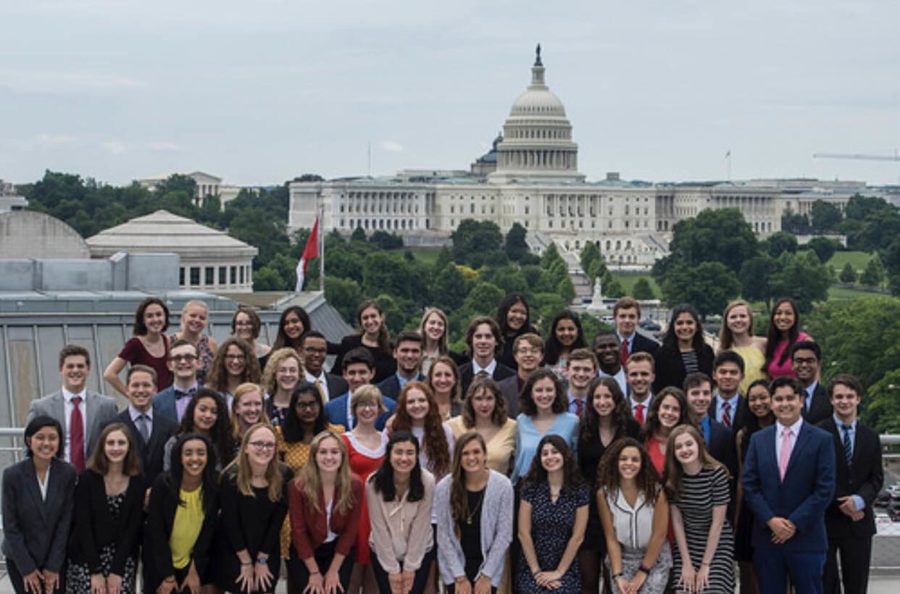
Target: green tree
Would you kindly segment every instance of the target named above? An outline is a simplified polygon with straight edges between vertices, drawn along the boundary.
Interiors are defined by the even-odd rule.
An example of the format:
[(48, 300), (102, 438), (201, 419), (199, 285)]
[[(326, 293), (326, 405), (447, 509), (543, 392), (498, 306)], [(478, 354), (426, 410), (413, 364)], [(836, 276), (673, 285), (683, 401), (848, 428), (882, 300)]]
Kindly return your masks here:
[(814, 229), (821, 233), (834, 231), (842, 221), (843, 215), (838, 207), (822, 200), (816, 200), (811, 207), (811, 222)]
[(645, 278), (641, 278), (633, 285), (633, 298), (640, 300), (651, 300), (657, 298), (649, 281)]
[(467, 281), (455, 263), (449, 262), (435, 275), (431, 285), (431, 292), (435, 306), (446, 312), (451, 312), (461, 308), (465, 300), (467, 292)]
[(795, 213), (789, 208), (782, 213), (781, 226), (782, 230), (796, 234), (805, 234), (810, 232), (810, 224), (807, 215), (802, 215)]
[(828, 262), (840, 246), (836, 241), (825, 237), (814, 237), (804, 246), (815, 253), (821, 262), (825, 263)]
[(840, 274), (839, 279), (841, 282), (851, 284), (856, 282), (857, 278), (857, 274), (850, 262), (846, 262)]
[(451, 235), (453, 259), (458, 263), (470, 265), (475, 268), (480, 267), (491, 253), (500, 251), (503, 244), (503, 237), (498, 226), (494, 223), (489, 221), (478, 221), (471, 219), (465, 219), (460, 223), (455, 231)]
[(345, 320), (355, 320), (356, 309), (363, 299), (362, 291), (359, 284), (353, 280), (326, 276), (325, 281), (325, 293), (327, 302), (337, 309)]
[(361, 226), (357, 226), (354, 230), (351, 235), (351, 241), (356, 241), (365, 242), (367, 239), (365, 232)]
[(833, 279), (831, 269), (823, 264), (813, 252), (800, 252), (796, 254), (783, 254), (777, 260), (776, 270), (770, 277), (769, 282), (772, 295), (789, 295), (794, 299), (800, 311), (805, 313), (811, 311), (814, 303), (827, 300), (828, 289)]
[(861, 284), (874, 287), (880, 287), (884, 281), (884, 271), (877, 253), (868, 263), (862, 274), (860, 276), (859, 280)]
[(466, 297), (464, 302), (463, 309), (469, 318), (479, 315), (493, 315), (496, 309), (497, 305), (503, 298), (505, 294), (502, 289), (491, 283), (483, 281), (478, 281)]
[(504, 250), (507, 256), (510, 261), (519, 262), (527, 255), (531, 253), (526, 240), (527, 231), (520, 223), (516, 222), (510, 228), (506, 235), (504, 243)]
[(744, 299), (751, 301), (762, 301), (766, 303), (766, 308), (769, 309), (772, 299), (777, 297), (771, 285), (770, 280), (777, 269), (777, 262), (767, 254), (762, 254), (749, 259), (744, 263), (738, 277), (741, 284), (741, 294)]
[(386, 250), (399, 249), (403, 247), (404, 243), (402, 238), (396, 234), (381, 230), (376, 230), (369, 238), (369, 242), (381, 249)]
[(670, 254), (654, 267), (654, 276), (661, 282), (669, 266), (676, 264), (695, 266), (705, 262), (720, 262), (737, 275), (744, 261), (756, 255), (758, 248), (757, 241), (752, 229), (738, 209), (713, 209), (700, 212), (698, 216), (678, 222), (674, 228), (673, 240), (670, 245)]
[(625, 291), (619, 280), (612, 275), (607, 269), (601, 280), (603, 293), (605, 297), (617, 298), (625, 295)]
[(885, 275), (888, 281), (892, 294), (896, 295), (900, 295), (900, 238), (896, 238), (888, 245), (883, 254), (883, 263), (885, 270)]
[(779, 231), (774, 233), (761, 243), (762, 249), (774, 258), (780, 256), (783, 252), (796, 253), (798, 246), (796, 236), (785, 231)]
[(607, 274), (607, 269), (605, 261), (598, 246), (593, 242), (587, 242), (582, 250), (580, 257), (581, 268), (591, 281), (597, 278), (602, 278)]
[(557, 292), (566, 302), (570, 302), (575, 296), (574, 286), (568, 273), (568, 267), (556, 247), (555, 243), (551, 243), (544, 251), (541, 257), (541, 262), (540, 266), (542, 271), (540, 280), (538, 284), (538, 290), (548, 292)]
[(728, 302), (740, 294), (741, 286), (736, 274), (721, 262), (704, 262), (695, 267), (678, 265), (671, 270), (663, 282), (662, 287), (663, 296), (668, 304), (687, 303), (694, 305), (702, 316), (723, 311)]

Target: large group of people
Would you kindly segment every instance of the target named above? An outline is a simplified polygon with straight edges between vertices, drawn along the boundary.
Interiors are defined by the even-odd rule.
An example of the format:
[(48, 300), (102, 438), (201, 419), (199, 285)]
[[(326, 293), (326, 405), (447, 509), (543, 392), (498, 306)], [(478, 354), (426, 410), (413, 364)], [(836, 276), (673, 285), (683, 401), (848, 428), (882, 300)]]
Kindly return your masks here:
[(497, 317), (474, 317), (465, 335), (465, 354), (449, 350), (447, 314), (427, 308), (418, 329), (389, 336), (384, 313), (375, 301), (364, 301), (357, 313), (358, 333), (333, 343), (312, 326), (309, 314), (295, 305), (283, 311), (272, 347), (260, 343), (260, 318), (244, 306), (233, 315), (232, 334), (219, 345), (207, 334), (207, 306), (192, 300), (183, 307), (179, 332), (167, 336), (169, 309), (160, 299), (148, 298), (136, 310), (133, 335), (102, 375), (129, 403), (120, 413), (113, 398), (86, 390), (92, 359), (84, 346), (67, 345), (58, 356), (62, 390), (31, 402), (25, 430), (26, 459), (4, 470), (2, 500), (3, 546), (9, 577), (17, 594), (132, 594), (271, 593), (284, 571), (289, 594), (371, 593), (538, 594), (704, 592), (866, 592), (874, 523), (872, 507), (883, 481), (879, 437), (857, 418), (864, 387), (851, 375), (839, 374), (821, 385), (822, 349), (801, 329), (798, 311), (790, 298), (775, 303), (766, 336), (754, 336), (751, 306), (741, 300), (727, 305), (717, 341), (707, 340), (695, 307), (675, 306), (661, 344), (639, 330), (640, 304), (625, 296), (613, 308), (614, 329), (586, 337), (579, 315), (566, 309), (554, 317), (542, 338), (523, 294), (512, 293), (499, 304)]

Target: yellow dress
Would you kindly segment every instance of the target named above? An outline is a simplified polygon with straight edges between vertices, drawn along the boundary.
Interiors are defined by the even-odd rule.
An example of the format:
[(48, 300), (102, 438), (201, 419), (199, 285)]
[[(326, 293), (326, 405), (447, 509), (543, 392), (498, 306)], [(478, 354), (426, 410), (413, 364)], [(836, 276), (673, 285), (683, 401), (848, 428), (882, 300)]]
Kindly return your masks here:
[(744, 377), (740, 385), (739, 390), (742, 395), (746, 396), (749, 385), (758, 379), (765, 379), (767, 375), (761, 370), (765, 362), (765, 354), (756, 346), (752, 344), (750, 345), (741, 347), (735, 346), (730, 349), (741, 356), (744, 361), (745, 372)]
[(169, 542), (172, 555), (173, 566), (177, 569), (182, 569), (188, 566), (191, 561), (194, 546), (201, 531), (205, 515), (202, 504), (202, 488), (198, 488), (191, 491), (179, 490), (179, 496), (185, 504), (177, 506)]
[[(516, 432), (516, 421), (508, 418), (506, 422), (492, 438), (486, 443), (487, 449), (487, 464), (489, 468), (506, 476), (510, 475), (511, 462), (515, 454)], [(465, 427), (461, 415), (450, 419), (447, 423), (457, 441), (461, 435), (473, 430)]]

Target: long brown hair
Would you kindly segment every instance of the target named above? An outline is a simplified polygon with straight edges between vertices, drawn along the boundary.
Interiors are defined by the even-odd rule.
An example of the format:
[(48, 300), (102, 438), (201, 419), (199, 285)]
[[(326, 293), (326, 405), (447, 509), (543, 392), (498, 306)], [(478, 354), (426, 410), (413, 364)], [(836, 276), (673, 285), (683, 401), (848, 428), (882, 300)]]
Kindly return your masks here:
[(486, 458), (487, 452), (486, 443), (482, 435), (473, 431), (464, 434), (456, 441), (451, 473), (450, 502), (452, 517), (454, 521), (454, 532), (458, 539), (460, 535), (459, 524), (467, 519), (469, 514), (468, 503), (468, 498), (465, 485), (465, 471), (461, 466), (462, 450), (472, 441), (478, 441)]
[(615, 406), (611, 414), (611, 423), (614, 430), (613, 441), (625, 435), (627, 431), (631, 414), (623, 393), (617, 381), (612, 377), (593, 378), (588, 386), (586, 402), (579, 429), (579, 447), (582, 448), (599, 439), (600, 418), (593, 404), (595, 393), (600, 386), (605, 386), (611, 393)]
[(491, 422), (501, 428), (506, 422), (508, 418), (508, 414), (506, 408), (506, 401), (497, 383), (493, 378), (487, 376), (485, 377), (475, 377), (472, 382), (467, 392), (462, 411), (461, 418), (464, 426), (468, 429), (474, 429), (476, 422), (476, 415), (472, 400), (475, 395), (482, 391), (486, 391), (494, 396), (495, 404), (491, 416)]
[(710, 454), (703, 438), (697, 428), (692, 425), (685, 424), (674, 427), (669, 435), (666, 447), (666, 454), (664, 484), (670, 501), (677, 501), (680, 497), (683, 478), (685, 473), (682, 464), (675, 457), (675, 439), (684, 434), (690, 435), (697, 445), (701, 467), (707, 469), (713, 469), (724, 466)]
[(363, 301), (358, 307), (356, 318), (359, 329), (360, 336), (364, 335), (365, 331), (362, 325), (362, 315), (365, 310), (369, 308), (375, 309), (382, 317), (382, 321), (378, 332), (377, 341), (380, 349), (389, 354), (392, 354), (392, 350), (389, 332), (387, 326), (386, 316), (383, 308), (373, 299)]
[(250, 344), (239, 338), (233, 336), (226, 339), (218, 348), (212, 362), (205, 382), (205, 386), (223, 394), (228, 386), (228, 371), (225, 364), (228, 348), (237, 345), (245, 359), (244, 369), (241, 375), (241, 383), (249, 382), (259, 383), (262, 375), (257, 357)]
[[(115, 431), (121, 431), (128, 442), (128, 451), (123, 461), (122, 468), (123, 474), (130, 477), (140, 474), (141, 470), (141, 465), (135, 436), (124, 423), (115, 422), (106, 426), (99, 436), (93, 451), (87, 463), (88, 468), (104, 476), (108, 473), (110, 464), (105, 452), (105, 442), (109, 434)], [(60, 451), (64, 448), (61, 442)]]
[(655, 503), (662, 487), (657, 479), (656, 471), (651, 467), (648, 454), (643, 445), (638, 440), (628, 437), (623, 437), (612, 442), (599, 462), (595, 489), (604, 491), (607, 496), (613, 496), (620, 490), (620, 476), (618, 467), (620, 455), (625, 448), (632, 447), (638, 450), (641, 458), (640, 468), (635, 478), (637, 490), (644, 496), (644, 500), (651, 503)]
[(429, 369), (426, 380), (427, 384), (434, 390), (432, 381), (435, 367), (439, 364), (443, 364), (449, 368), (454, 375), (455, 381), (454, 386), (451, 391), (450, 400), (451, 404), (462, 400), (460, 376), (458, 367), (452, 358), (447, 355), (442, 354), (433, 361)]
[(413, 421), (406, 409), (406, 403), (409, 392), (416, 389), (424, 393), (430, 408), (424, 420), (424, 435), (422, 439), (422, 448), (429, 462), (429, 469), (438, 480), (450, 471), (450, 458), (449, 445), (438, 407), (430, 387), (422, 381), (408, 381), (399, 394), (392, 429), (395, 432), (401, 431), (412, 432)]
[(319, 506), (319, 493), (322, 488), (316, 457), (319, 448), (322, 441), (331, 438), (335, 440), (341, 452), (342, 458), (337, 474), (335, 486), (334, 507), (335, 513), (346, 514), (354, 504), (351, 488), (351, 477), (347, 449), (345, 443), (337, 434), (330, 431), (323, 431), (315, 436), (311, 442), (309, 456), (306, 464), (300, 469), (298, 478), (296, 480), (302, 494), (315, 512), (319, 513), (323, 512)]
[[(236, 484), (239, 491), (246, 496), (254, 496), (251, 482), (252, 472), (247, 454), (251, 438), (258, 430), (265, 429), (272, 433), (272, 442), (276, 444), (276, 438), (274, 430), (267, 422), (260, 422), (249, 428), (242, 439), (239, 453), (232, 465), (236, 467)], [(268, 499), (273, 502), (279, 501), (283, 495), (283, 478), (276, 450), (273, 450), (273, 456), (266, 468), (265, 477), (268, 488)]]
[(524, 480), (525, 485), (541, 483), (546, 483), (548, 479), (548, 473), (542, 464), (541, 457), (542, 448), (546, 445), (551, 445), (563, 456), (563, 480), (562, 489), (564, 490), (584, 484), (572, 451), (563, 437), (555, 434), (548, 434), (541, 439), (535, 451), (529, 471)]

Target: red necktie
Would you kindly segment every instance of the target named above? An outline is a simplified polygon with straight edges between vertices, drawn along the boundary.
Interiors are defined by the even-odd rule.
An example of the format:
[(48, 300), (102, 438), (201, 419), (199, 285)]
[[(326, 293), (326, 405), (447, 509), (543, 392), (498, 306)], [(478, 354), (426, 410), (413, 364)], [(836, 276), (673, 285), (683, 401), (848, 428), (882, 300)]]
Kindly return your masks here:
[(629, 356), (628, 339), (623, 339), (621, 350), (621, 363), (623, 366), (626, 365)]
[(69, 428), (70, 444), (70, 461), (79, 473), (83, 471), (85, 467), (84, 432), (84, 427), (83, 418), (79, 406), (82, 400), (81, 396), (74, 396), (71, 400), (73, 408), (70, 418)]
[(582, 416), (584, 402), (580, 399), (576, 398), (574, 401), (576, 409), (576, 415), (580, 417)]
[(637, 404), (635, 407), (635, 412), (634, 417), (638, 424), (642, 426), (645, 422), (644, 413), (644, 404)]
[(730, 414), (730, 410), (731, 406), (729, 402), (723, 402), (723, 409), (722, 422), (724, 426), (730, 429), (732, 425)]

